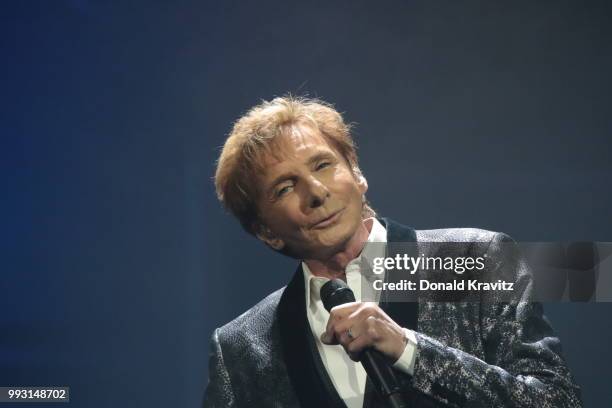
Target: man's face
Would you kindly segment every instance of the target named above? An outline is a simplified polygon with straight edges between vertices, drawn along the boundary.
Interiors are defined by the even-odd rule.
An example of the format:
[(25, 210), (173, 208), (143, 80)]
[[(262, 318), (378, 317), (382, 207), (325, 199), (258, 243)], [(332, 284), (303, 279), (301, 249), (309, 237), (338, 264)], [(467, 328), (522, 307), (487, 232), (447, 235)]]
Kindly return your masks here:
[(297, 125), (290, 135), (281, 136), (276, 149), (278, 158), (269, 155), (264, 157), (265, 171), (258, 180), (261, 191), (257, 203), (262, 227), (258, 237), (276, 249), (288, 248), (292, 254), (300, 258), (324, 260), (336, 253), (342, 251), (361, 225), (362, 198), (367, 189), (367, 181), (362, 177), (357, 177), (344, 159), (327, 141), (319, 131), (310, 127)]

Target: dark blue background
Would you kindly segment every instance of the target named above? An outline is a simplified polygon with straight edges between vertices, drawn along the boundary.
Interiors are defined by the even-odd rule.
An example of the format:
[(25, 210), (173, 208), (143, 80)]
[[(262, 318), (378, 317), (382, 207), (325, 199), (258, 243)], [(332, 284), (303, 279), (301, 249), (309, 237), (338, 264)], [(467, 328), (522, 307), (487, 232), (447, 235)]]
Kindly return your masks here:
[[(417, 228), (471, 226), (507, 232), (518, 240), (611, 240), (612, 12), (605, 2), (499, 2), (411, 1), (273, 2), (201, 1), (147, 2), (71, 0), (3, 2), (1, 14), (0, 113), (3, 234), (0, 306), (0, 385), (70, 385), (73, 407), (125, 407), (198, 406), (206, 383), (208, 339), (214, 328), (225, 323), (289, 280), (296, 262), (272, 253), (242, 231), (215, 200), (212, 179), (216, 157), (233, 120), (261, 99), (290, 92), (321, 97), (334, 103), (356, 126), (362, 168), (370, 183), (369, 198), (379, 213)], [(582, 388), (587, 407), (612, 405), (609, 380), (611, 333), (608, 304), (547, 305), (547, 312), (563, 342), (567, 360)]]

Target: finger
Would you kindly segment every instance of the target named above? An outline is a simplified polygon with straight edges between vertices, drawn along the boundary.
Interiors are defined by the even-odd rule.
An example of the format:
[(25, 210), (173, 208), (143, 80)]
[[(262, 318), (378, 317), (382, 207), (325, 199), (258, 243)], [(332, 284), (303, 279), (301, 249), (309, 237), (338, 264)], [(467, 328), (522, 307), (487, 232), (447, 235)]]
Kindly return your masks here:
[(354, 309), (352, 313), (351, 313), (343, 319), (339, 320), (334, 326), (336, 333), (348, 330), (349, 328), (353, 328), (353, 331), (356, 327), (360, 327), (363, 321), (367, 320), (369, 317), (377, 315), (377, 309), (378, 307), (374, 304), (362, 303), (358, 308)]
[(361, 333), (368, 329), (373, 322), (378, 323), (378, 305), (363, 303), (360, 308), (357, 309), (346, 318), (336, 323), (334, 326), (335, 333), (340, 333), (345, 331), (351, 329), (353, 333)]
[(335, 336), (340, 344), (346, 345), (358, 337), (362, 330), (363, 323), (351, 324), (347, 326), (344, 321), (334, 326), (334, 330)]
[(359, 303), (356, 307), (352, 308), (352, 312), (347, 315), (343, 315), (341, 318), (334, 320), (334, 325), (333, 330), (337, 335), (357, 326), (364, 320), (368, 318), (373, 312), (371, 308), (365, 303)]
[(374, 303), (370, 302), (365, 302), (367, 303), (362, 303), (360, 307), (354, 310), (349, 316), (349, 318), (359, 319), (360, 320), (364, 320), (371, 316), (377, 316), (381, 313), (383, 313), (379, 306)]
[[(347, 344), (355, 337), (353, 329), (351, 332), (352, 337), (348, 335), (348, 331), (351, 327), (343, 324), (343, 321), (334, 324), (330, 317), (326, 331), (323, 332), (321, 336), (321, 340), (323, 343), (332, 345), (339, 344)], [(341, 330), (339, 327), (347, 327), (346, 329), (342, 328)]]
[(347, 345), (345, 349), (349, 354), (352, 359), (352, 355), (356, 356), (360, 355), (363, 350), (369, 347), (373, 346), (372, 339), (367, 335), (363, 334), (356, 338)]
[(354, 310), (359, 307), (364, 303), (360, 302), (349, 302), (347, 303), (341, 304), (333, 307), (330, 312), (330, 314), (334, 314), (338, 316), (345, 316), (350, 314)]
[(352, 342), (354, 339), (350, 336), (349, 336), (347, 331), (344, 332), (336, 335), (336, 339), (337, 338), (339, 344), (346, 348), (350, 342)]
[(361, 320), (364, 320), (371, 316), (375, 317), (382, 320), (386, 320), (391, 321), (390, 317), (386, 314), (384, 310), (379, 307), (376, 303), (370, 302), (361, 303), (361, 307), (354, 310), (347, 318), (357, 318)]
[(342, 345), (346, 347), (349, 344), (357, 338), (358, 338), (361, 332), (358, 325), (351, 327), (345, 331), (342, 332), (338, 334), (339, 340)]
[(337, 333), (339, 333), (335, 327), (338, 323), (342, 321), (356, 309), (361, 304), (358, 302), (352, 302), (337, 306), (331, 309), (329, 319), (328, 319), (325, 331), (326, 335), (325, 334), (326, 343), (329, 344), (333, 339)]
[(333, 336), (330, 336), (326, 333), (328, 332), (323, 332), (320, 337), (321, 342), (324, 344), (331, 345), (335, 345), (340, 344), (337, 339)]
[(362, 350), (359, 348), (366, 344), (364, 347), (374, 346), (379, 339), (384, 335), (385, 329), (384, 324), (374, 316), (369, 316), (366, 320), (359, 323), (357, 330), (361, 334), (357, 337), (355, 337), (354, 341), (346, 346), (350, 345), (358, 340), (360, 341), (352, 345), (352, 347), (358, 347), (357, 349), (352, 349), (350, 348), (346, 349), (355, 352), (359, 352)]

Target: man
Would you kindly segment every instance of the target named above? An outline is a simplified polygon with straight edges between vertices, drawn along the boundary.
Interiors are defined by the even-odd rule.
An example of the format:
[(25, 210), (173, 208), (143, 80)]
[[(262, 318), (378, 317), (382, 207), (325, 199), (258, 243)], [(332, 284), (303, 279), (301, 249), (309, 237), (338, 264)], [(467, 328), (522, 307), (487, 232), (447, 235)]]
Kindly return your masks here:
[[(397, 373), (405, 400), (413, 406), (580, 406), (580, 396), (560, 352), (560, 343), (543, 317), (540, 305), (532, 302), (529, 270), (519, 257), (506, 257), (503, 249), (511, 240), (503, 234), (473, 229), (415, 231), (390, 220), (376, 217), (364, 196), (369, 186), (359, 167), (349, 128), (336, 110), (321, 101), (302, 98), (284, 97), (261, 103), (236, 122), (220, 156), (215, 179), (218, 197), (228, 210), (238, 218), (245, 230), (273, 249), (301, 261), (289, 285), (271, 294), (244, 314), (214, 332), (211, 342), (210, 379), (203, 404), (207, 407), (273, 406), (278, 407), (338, 407), (385, 406), (358, 360), (363, 350), (371, 347), (384, 355)], [(518, 284), (509, 301), (496, 301), (495, 295), (478, 295), (479, 302), (439, 302), (420, 296), (412, 302), (390, 302), (365, 296), (363, 258), (394, 257), (393, 242), (421, 244), (423, 255), (447, 255), (452, 252), (446, 242), (482, 243), (462, 246), (462, 256), (483, 256), (496, 272)], [(322, 305), (319, 290), (327, 280), (344, 279), (355, 293), (357, 301), (334, 307), (329, 315)], [(384, 275), (385, 282), (393, 279), (390, 271)]]

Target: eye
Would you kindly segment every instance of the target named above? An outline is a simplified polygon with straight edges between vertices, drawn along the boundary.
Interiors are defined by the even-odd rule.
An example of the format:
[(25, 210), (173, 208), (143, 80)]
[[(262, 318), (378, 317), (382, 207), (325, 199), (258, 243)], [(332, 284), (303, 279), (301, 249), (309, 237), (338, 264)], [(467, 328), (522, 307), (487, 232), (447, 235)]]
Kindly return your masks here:
[(332, 163), (328, 161), (324, 161), (316, 165), (315, 171), (316, 170), (320, 170), (330, 166), (331, 164)]
[(283, 187), (278, 189), (275, 194), (277, 198), (279, 198), (283, 196), (289, 192), (293, 189), (293, 185), (287, 185)]

